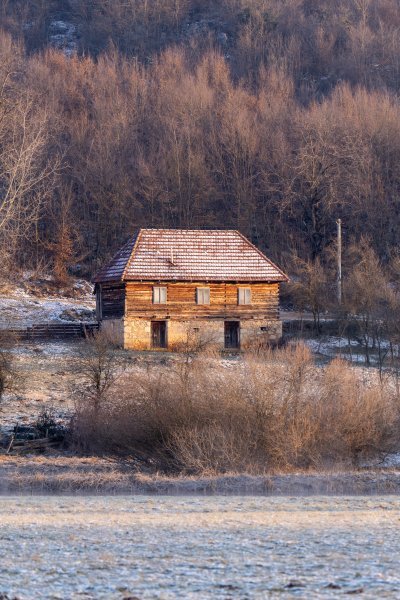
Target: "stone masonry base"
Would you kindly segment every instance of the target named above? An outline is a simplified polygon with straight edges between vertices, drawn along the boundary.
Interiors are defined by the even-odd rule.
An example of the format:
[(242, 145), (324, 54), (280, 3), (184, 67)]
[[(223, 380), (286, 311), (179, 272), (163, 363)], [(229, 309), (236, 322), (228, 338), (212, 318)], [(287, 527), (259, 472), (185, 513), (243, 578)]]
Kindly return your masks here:
[[(201, 319), (182, 321), (167, 319), (166, 323), (167, 331), (167, 351), (177, 351), (191, 348), (195, 349), (210, 345), (218, 349), (224, 349), (225, 344), (224, 325), (224, 319)], [(116, 320), (106, 320), (102, 322), (101, 329), (114, 340), (116, 344), (127, 349), (136, 350), (158, 350), (152, 347), (151, 321), (144, 319), (125, 319)], [(242, 319), (240, 323), (240, 349), (245, 349), (251, 347), (279, 341), (282, 335), (282, 323), (278, 321), (271, 321), (256, 319)]]

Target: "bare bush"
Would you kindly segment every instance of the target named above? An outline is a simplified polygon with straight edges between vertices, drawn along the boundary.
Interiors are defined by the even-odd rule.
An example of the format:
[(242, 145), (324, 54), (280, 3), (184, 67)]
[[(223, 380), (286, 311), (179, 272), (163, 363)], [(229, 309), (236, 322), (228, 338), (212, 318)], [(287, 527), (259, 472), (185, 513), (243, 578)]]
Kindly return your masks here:
[(359, 374), (344, 362), (334, 361), (325, 368), (316, 367), (307, 348), (303, 344), (273, 351), (268, 349), (263, 355), (250, 354), (228, 368), (214, 357), (200, 354), (180, 369), (138, 371), (134, 374), (125, 374), (100, 406), (95, 432), (85, 407), (77, 413), (75, 436), (79, 443), (96, 450), (132, 454), (145, 452), (149, 456), (163, 456), (165, 468), (194, 473), (217, 473), (234, 471), (265, 472), (276, 470), (317, 469), (342, 465), (356, 465), (361, 458), (375, 457), (399, 448), (400, 403), (395, 386), (388, 380), (367, 383), (360, 380)]
[(370, 365), (370, 357), (372, 349), (377, 348), (379, 365), (382, 370), (384, 357), (382, 344), (386, 340), (392, 338), (390, 329), (393, 319), (393, 304), (396, 305), (395, 298), (395, 287), (391, 285), (385, 268), (367, 239), (363, 238), (356, 244), (349, 246), (346, 259), (349, 263), (346, 267), (347, 272), (344, 281), (344, 294), (343, 303), (341, 308), (347, 327), (351, 327), (357, 334), (357, 338), (365, 349), (365, 364)]
[(74, 367), (75, 380), (71, 390), (76, 400), (76, 416), (74, 420), (74, 427), (76, 432), (81, 429), (90, 430), (90, 436), (95, 436), (99, 421), (103, 421), (104, 410), (106, 410), (111, 399), (110, 394), (124, 369), (125, 363), (125, 358), (119, 354), (110, 336), (103, 332), (98, 332), (87, 339), (81, 347), (75, 360)]
[(12, 347), (15, 343), (14, 336), (8, 332), (0, 330), (0, 403), (5, 393), (15, 392), (21, 386), (21, 380), (19, 375), (17, 372), (13, 355), (11, 351)]

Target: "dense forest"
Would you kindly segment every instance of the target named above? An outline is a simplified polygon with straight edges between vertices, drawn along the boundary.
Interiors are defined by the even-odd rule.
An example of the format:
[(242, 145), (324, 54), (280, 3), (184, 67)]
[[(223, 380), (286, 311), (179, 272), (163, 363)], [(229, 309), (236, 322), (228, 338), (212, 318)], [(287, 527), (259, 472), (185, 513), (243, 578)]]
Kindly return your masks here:
[(392, 260), (400, 229), (400, 6), (398, 0), (89, 0), (2, 0), (0, 8), (0, 244), (3, 275), (21, 269), (52, 269), (60, 279), (70, 272), (89, 276), (138, 226), (236, 228), (288, 269), (293, 257), (324, 261), (334, 240), (337, 217), (343, 219), (345, 243), (367, 240), (383, 262)]

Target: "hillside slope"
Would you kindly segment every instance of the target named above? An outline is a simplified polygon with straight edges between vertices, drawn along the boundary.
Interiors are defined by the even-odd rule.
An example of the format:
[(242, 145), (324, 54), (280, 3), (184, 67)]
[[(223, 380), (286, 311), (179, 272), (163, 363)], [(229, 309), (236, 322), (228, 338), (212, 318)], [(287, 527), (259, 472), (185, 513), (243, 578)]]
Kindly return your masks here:
[(9, 328), (22, 329), (36, 324), (58, 322), (90, 321), (95, 319), (95, 302), (91, 286), (87, 281), (77, 280), (64, 287), (53, 284), (52, 279), (32, 280), (28, 279), (17, 284), (0, 287), (0, 330)]
[(293, 255), (324, 259), (335, 238), (337, 217), (344, 221), (344, 244), (367, 237), (380, 257), (388, 261), (397, 243), (400, 221), (398, 198), (400, 187), (400, 6), (397, 0), (299, 0), (166, 0), (157, 3), (144, 0), (43, 1), (1, 3), (0, 86), (0, 268), (6, 272), (12, 264), (27, 270), (48, 263), (61, 277), (80, 266), (80, 274), (89, 277), (120, 247), (136, 227), (238, 228), (282, 267), (290, 271)]

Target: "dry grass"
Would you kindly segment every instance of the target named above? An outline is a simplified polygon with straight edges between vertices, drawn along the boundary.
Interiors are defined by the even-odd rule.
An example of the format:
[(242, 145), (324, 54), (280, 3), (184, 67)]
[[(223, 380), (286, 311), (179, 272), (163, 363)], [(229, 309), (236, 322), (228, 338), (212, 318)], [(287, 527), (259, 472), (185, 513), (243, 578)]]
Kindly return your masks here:
[(93, 457), (81, 458), (70, 456), (44, 457), (32, 456), (28, 457), (0, 456), (0, 493), (8, 493), (17, 491), (56, 492), (91, 493), (101, 492), (132, 491), (131, 473), (114, 462)]
[(132, 469), (123, 461), (112, 461), (96, 457), (80, 458), (71, 456), (25, 457), (0, 456), (0, 494), (30, 493), (49, 494), (131, 494), (229, 494), (288, 495), (327, 494), (367, 495), (372, 494), (398, 494), (400, 490), (400, 472), (395, 470), (341, 471), (259, 475), (231, 473), (217, 475), (187, 476), (171, 477), (155, 473), (151, 474), (140, 473)]
[(73, 424), (74, 443), (85, 450), (142, 456), (149, 462), (154, 461), (159, 470), (208, 474), (235, 472), (260, 473), (301, 469), (321, 469), (356, 466), (359, 460), (398, 450), (400, 446), (400, 400), (395, 386), (389, 381), (363, 382), (355, 369), (337, 359), (324, 368), (317, 368), (307, 348), (301, 344), (289, 348), (245, 356), (243, 361), (226, 367), (205, 352), (190, 360), (183, 360), (168, 372), (150, 368), (146, 373), (127, 375), (118, 381), (100, 403), (79, 402)]

